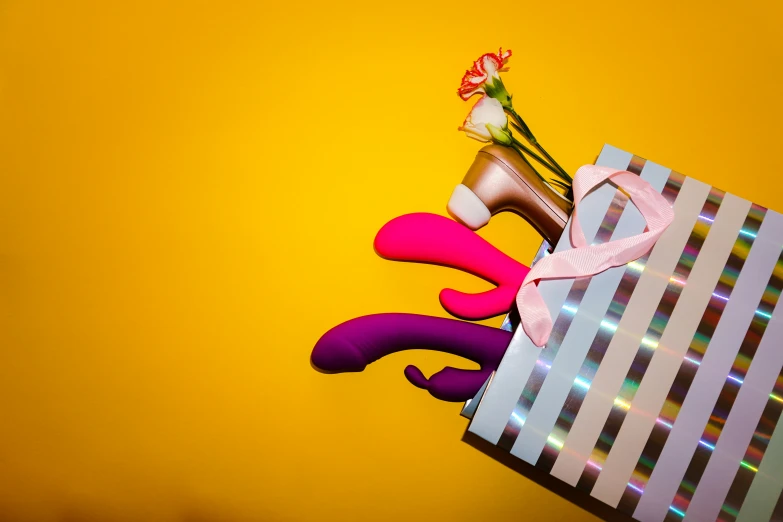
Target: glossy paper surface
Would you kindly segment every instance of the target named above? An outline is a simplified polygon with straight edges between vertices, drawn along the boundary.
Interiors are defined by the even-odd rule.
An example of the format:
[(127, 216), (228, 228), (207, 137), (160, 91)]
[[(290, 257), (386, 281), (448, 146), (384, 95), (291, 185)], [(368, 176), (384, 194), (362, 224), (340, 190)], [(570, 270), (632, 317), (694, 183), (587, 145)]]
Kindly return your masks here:
[[(646, 256), (589, 278), (541, 282), (539, 289), (556, 317), (552, 337), (543, 349), (536, 348), (518, 327), (503, 362), (488, 387), (468, 429), (510, 453), (631, 516), (645, 522), (682, 519), (701, 520), (772, 517), (783, 487), (777, 438), (783, 437), (775, 428), (783, 405), (783, 352), (779, 349), (783, 330), (783, 310), (776, 307), (783, 285), (783, 215), (615, 148), (606, 145), (596, 164), (630, 170), (650, 182), (675, 208), (675, 221)], [(635, 208), (620, 191), (606, 184), (580, 207), (581, 218), (596, 243), (639, 233), (645, 225)], [(565, 233), (555, 250), (572, 248)]]

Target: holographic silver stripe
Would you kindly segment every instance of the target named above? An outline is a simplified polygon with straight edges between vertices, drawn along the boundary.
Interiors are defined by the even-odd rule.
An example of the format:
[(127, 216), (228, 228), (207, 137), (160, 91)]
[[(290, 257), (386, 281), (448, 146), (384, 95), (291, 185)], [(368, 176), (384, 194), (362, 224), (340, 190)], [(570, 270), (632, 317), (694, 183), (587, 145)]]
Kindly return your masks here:
[(686, 176), (674, 205), (674, 222), (656, 243), (651, 252), (643, 272), (612, 337), (601, 364), (596, 372), (568, 436), (551, 471), (552, 475), (573, 486), (577, 484), (613, 405), (613, 401), (654, 314), (660, 298), (663, 294), (699, 214), (709, 194), (710, 186)]
[[(759, 359), (753, 361), (764, 337), (783, 288), (783, 252), (781, 254), (741, 346), (714, 406), (708, 422), (696, 447), (687, 469), (669, 509), (666, 520), (680, 521), (688, 509), (717, 444), (722, 435), (731, 411), (746, 379), (752, 363), (760, 364)], [(740, 461), (736, 460), (738, 468)]]
[[(541, 352), (541, 348), (533, 344), (525, 334), (523, 329), (517, 328), (492, 382), (484, 394), (468, 429), (472, 433), (493, 444), (497, 444), (519, 398)], [(593, 240), (617, 190), (611, 183), (605, 183), (593, 190), (586, 200), (586, 205), (580, 211), (580, 218), (587, 241)], [(557, 317), (573, 283), (573, 279), (554, 279), (539, 282), (538, 288), (551, 317)], [(633, 155), (606, 144), (595, 164), (622, 169), (626, 168)], [(555, 252), (571, 251), (572, 247), (569, 240), (570, 220), (566, 225), (561, 239), (555, 247)]]
[(715, 331), (749, 253), (767, 210), (754, 204), (748, 215), (738, 236), (722, 274), (713, 292), (696, 332), (654, 427), (621, 500), (618, 509), (627, 514), (632, 515), (645, 488), (678, 413)]
[(702, 209), (661, 299), (647, 331), (643, 337), (631, 366), (615, 399), (611, 410), (580, 479), (576, 487), (587, 491), (591, 491), (620, 429), (638, 388), (663, 334), (698, 256), (714, 221), (726, 193), (713, 187)]
[[(590, 340), (596, 336), (606, 312), (627, 268), (627, 264), (611, 268), (593, 276), (576, 314), (561, 344), (557, 355), (514, 445), (511, 450), (511, 454), (530, 464), (536, 464), (548, 442), (549, 436), (590, 348)], [(646, 221), (635, 205), (630, 205), (623, 214), (613, 234), (613, 239), (628, 238), (640, 233), (646, 228)], [(662, 192), (672, 171), (650, 162), (645, 167), (642, 176), (658, 194)]]
[(783, 411), (783, 371), (776, 381), (775, 386), (770, 396), (761, 418), (756, 428), (750, 444), (739, 466), (737, 474), (721, 508), (720, 521), (731, 521), (735, 520), (750, 488), (753, 480), (758, 472), (773, 433)]
[(730, 194), (726, 194), (709, 233), (668, 323), (633, 400), (632, 406), (627, 413), (601, 473), (590, 495), (614, 507), (618, 505), (633, 470), (654, 427), (657, 416), (663, 406), (692, 339), (696, 333), (703, 312), (707, 307), (751, 206), (750, 202)]
[(737, 516), (737, 522), (754, 522), (760, 520), (770, 520), (777, 500), (783, 491), (783, 468), (780, 464), (783, 460), (783, 424), (778, 423), (773, 432), (764, 456), (752, 483)]
[[(661, 520), (665, 517), (671, 502), (683, 477), (719, 394), (753, 319), (756, 308), (762, 298), (778, 259), (783, 241), (783, 216), (768, 210), (762, 223), (724, 311), (707, 349), (701, 361), (688, 393), (683, 401), (679, 412), (635, 510), (634, 516), (642, 520)], [(662, 399), (656, 413), (651, 420), (648, 434), (641, 442), (642, 446), (647, 443), (663, 407), (666, 401)], [(740, 222), (735, 230), (735, 236), (743, 233)], [(741, 199), (747, 207), (746, 212), (750, 211), (753, 205)], [(678, 363), (675, 371), (683, 366), (684, 356)], [(629, 469), (628, 479), (633, 474)]]
[[(578, 413), (587, 392), (620, 320), (647, 262), (649, 253), (636, 261), (629, 263), (593, 340), (583, 363), (573, 383), (553, 428), (547, 439), (547, 442), (535, 466), (547, 472), (551, 470)], [(672, 171), (662, 193), (669, 204), (673, 206), (685, 176)]]
[[(509, 452), (518, 436), (520, 431), (548, 373), (587, 289), (592, 278), (584, 277), (575, 280), (561, 308), (560, 313), (554, 323), (550, 338), (546, 346), (542, 349), (535, 366), (519, 398), (499, 440), (497, 445)], [(596, 245), (609, 241), (622, 214), (629, 200), (628, 196), (618, 190), (615, 195), (604, 219), (592, 244)], [(642, 158), (634, 157), (628, 168), (629, 171), (639, 174), (644, 163)]]

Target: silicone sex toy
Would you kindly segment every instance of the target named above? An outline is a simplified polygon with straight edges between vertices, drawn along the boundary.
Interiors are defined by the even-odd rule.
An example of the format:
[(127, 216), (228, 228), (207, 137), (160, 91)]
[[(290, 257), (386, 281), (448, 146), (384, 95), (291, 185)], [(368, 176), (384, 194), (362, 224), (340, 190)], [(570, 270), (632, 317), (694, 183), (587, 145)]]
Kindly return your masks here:
[(513, 211), (527, 220), (545, 239), (551, 245), (555, 245), (560, 237), (570, 214), (572, 206), (571, 202), (543, 183), (533, 171), (512, 148), (491, 143), (480, 150), (460, 185), (455, 188), (447, 207), (450, 214), (456, 219), (475, 231), (487, 224), (492, 216), (502, 211)]
[(440, 294), (440, 302), (446, 310), (457, 317), (474, 320), (484, 319), (506, 313), (512, 308), (518, 290), (530, 269), (503, 253), (477, 234), (452, 220), (439, 215), (424, 213), (414, 213), (395, 218), (382, 227), (375, 239), (375, 249), (382, 257), (393, 260), (421, 262), (446, 266), (467, 272), (496, 284), (496, 288), (477, 294), (469, 294), (446, 288)]
[[(449, 401), (464, 401), (474, 396), (498, 365), (511, 338), (511, 333), (499, 329), (442, 318), (408, 314), (380, 314), (353, 319), (330, 330), (317, 343), (312, 353), (312, 364), (323, 370), (337, 372), (361, 371), (370, 363), (388, 354), (407, 349), (420, 348), (455, 354), (479, 363), (481, 370), (464, 370), (448, 367), (427, 379), (417, 367), (408, 365), (404, 373), (411, 383), (430, 392), (434, 397)], [(457, 316), (472, 319), (481, 319), (508, 312), (513, 305), (516, 293), (530, 269), (501, 252), (471, 230), (443, 216), (424, 213), (416, 213), (397, 217), (382, 227), (375, 239), (375, 250), (386, 259), (436, 264), (454, 268), (476, 275), (496, 284), (496, 288), (477, 294), (469, 294), (450, 289), (441, 290), (440, 297), (444, 309)]]
[(416, 366), (410, 365), (405, 368), (405, 376), (415, 386), (428, 390), (431, 395), (441, 400), (460, 402), (472, 398), (478, 391), (492, 372), (496, 369), (512, 336), (510, 332), (485, 326), (450, 319), (419, 315), (390, 313), (359, 317), (338, 325), (323, 335), (314, 347), (311, 358), (313, 364), (322, 370), (334, 372), (360, 372), (369, 364), (388, 354), (410, 349), (428, 349), (457, 355), (478, 363), (482, 369), (468, 370), (446, 367), (427, 379)]

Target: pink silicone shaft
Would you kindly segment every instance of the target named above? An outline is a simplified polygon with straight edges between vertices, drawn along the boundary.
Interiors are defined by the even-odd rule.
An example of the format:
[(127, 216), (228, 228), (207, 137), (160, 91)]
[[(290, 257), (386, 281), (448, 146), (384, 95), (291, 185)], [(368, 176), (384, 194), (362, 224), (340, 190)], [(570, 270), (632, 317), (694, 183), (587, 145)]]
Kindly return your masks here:
[(528, 268), (500, 251), (470, 229), (446, 217), (427, 213), (412, 213), (395, 218), (382, 227), (375, 239), (375, 250), (384, 258), (403, 261), (411, 261), (442, 265), (468, 272), (496, 284), (498, 288), (477, 294), (468, 294), (448, 289), (441, 292), (441, 302), (448, 311), (460, 317), (475, 319), (485, 318), (508, 312), (513, 304), (516, 292), (529, 271)]

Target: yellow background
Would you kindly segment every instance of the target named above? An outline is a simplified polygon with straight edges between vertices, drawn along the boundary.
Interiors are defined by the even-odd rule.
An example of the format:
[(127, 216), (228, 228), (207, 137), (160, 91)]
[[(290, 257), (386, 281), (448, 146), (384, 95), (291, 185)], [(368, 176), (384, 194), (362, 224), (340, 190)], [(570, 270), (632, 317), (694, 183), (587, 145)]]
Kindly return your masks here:
[[(514, 53), (504, 78), (517, 108), (552, 154), (570, 171), (592, 161), (605, 141), (773, 208), (783, 209), (780, 175), (781, 75), (780, 2), (438, 2), (99, 2), (4, 1), (0, 2), (0, 520), (46, 521), (559, 520), (591, 519), (586, 512), (492, 460), (460, 440), (466, 425), (457, 405), (437, 401), (406, 383), (401, 372), (407, 363), (418, 363), (429, 373), (460, 359), (412, 351), (386, 358), (359, 374), (323, 375), (310, 368), (309, 351), (322, 333), (351, 317), (380, 312), (409, 312), (445, 316), (436, 295), (445, 285), (475, 292), (489, 285), (448, 269), (383, 261), (372, 250), (373, 235), (390, 218), (416, 210), (445, 214), (446, 201), (481, 145), (455, 131), (472, 105), (455, 96), (461, 75), (481, 53), (509, 47)], [(523, 262), (531, 259), (539, 240), (520, 219), (503, 214), (480, 234)]]

